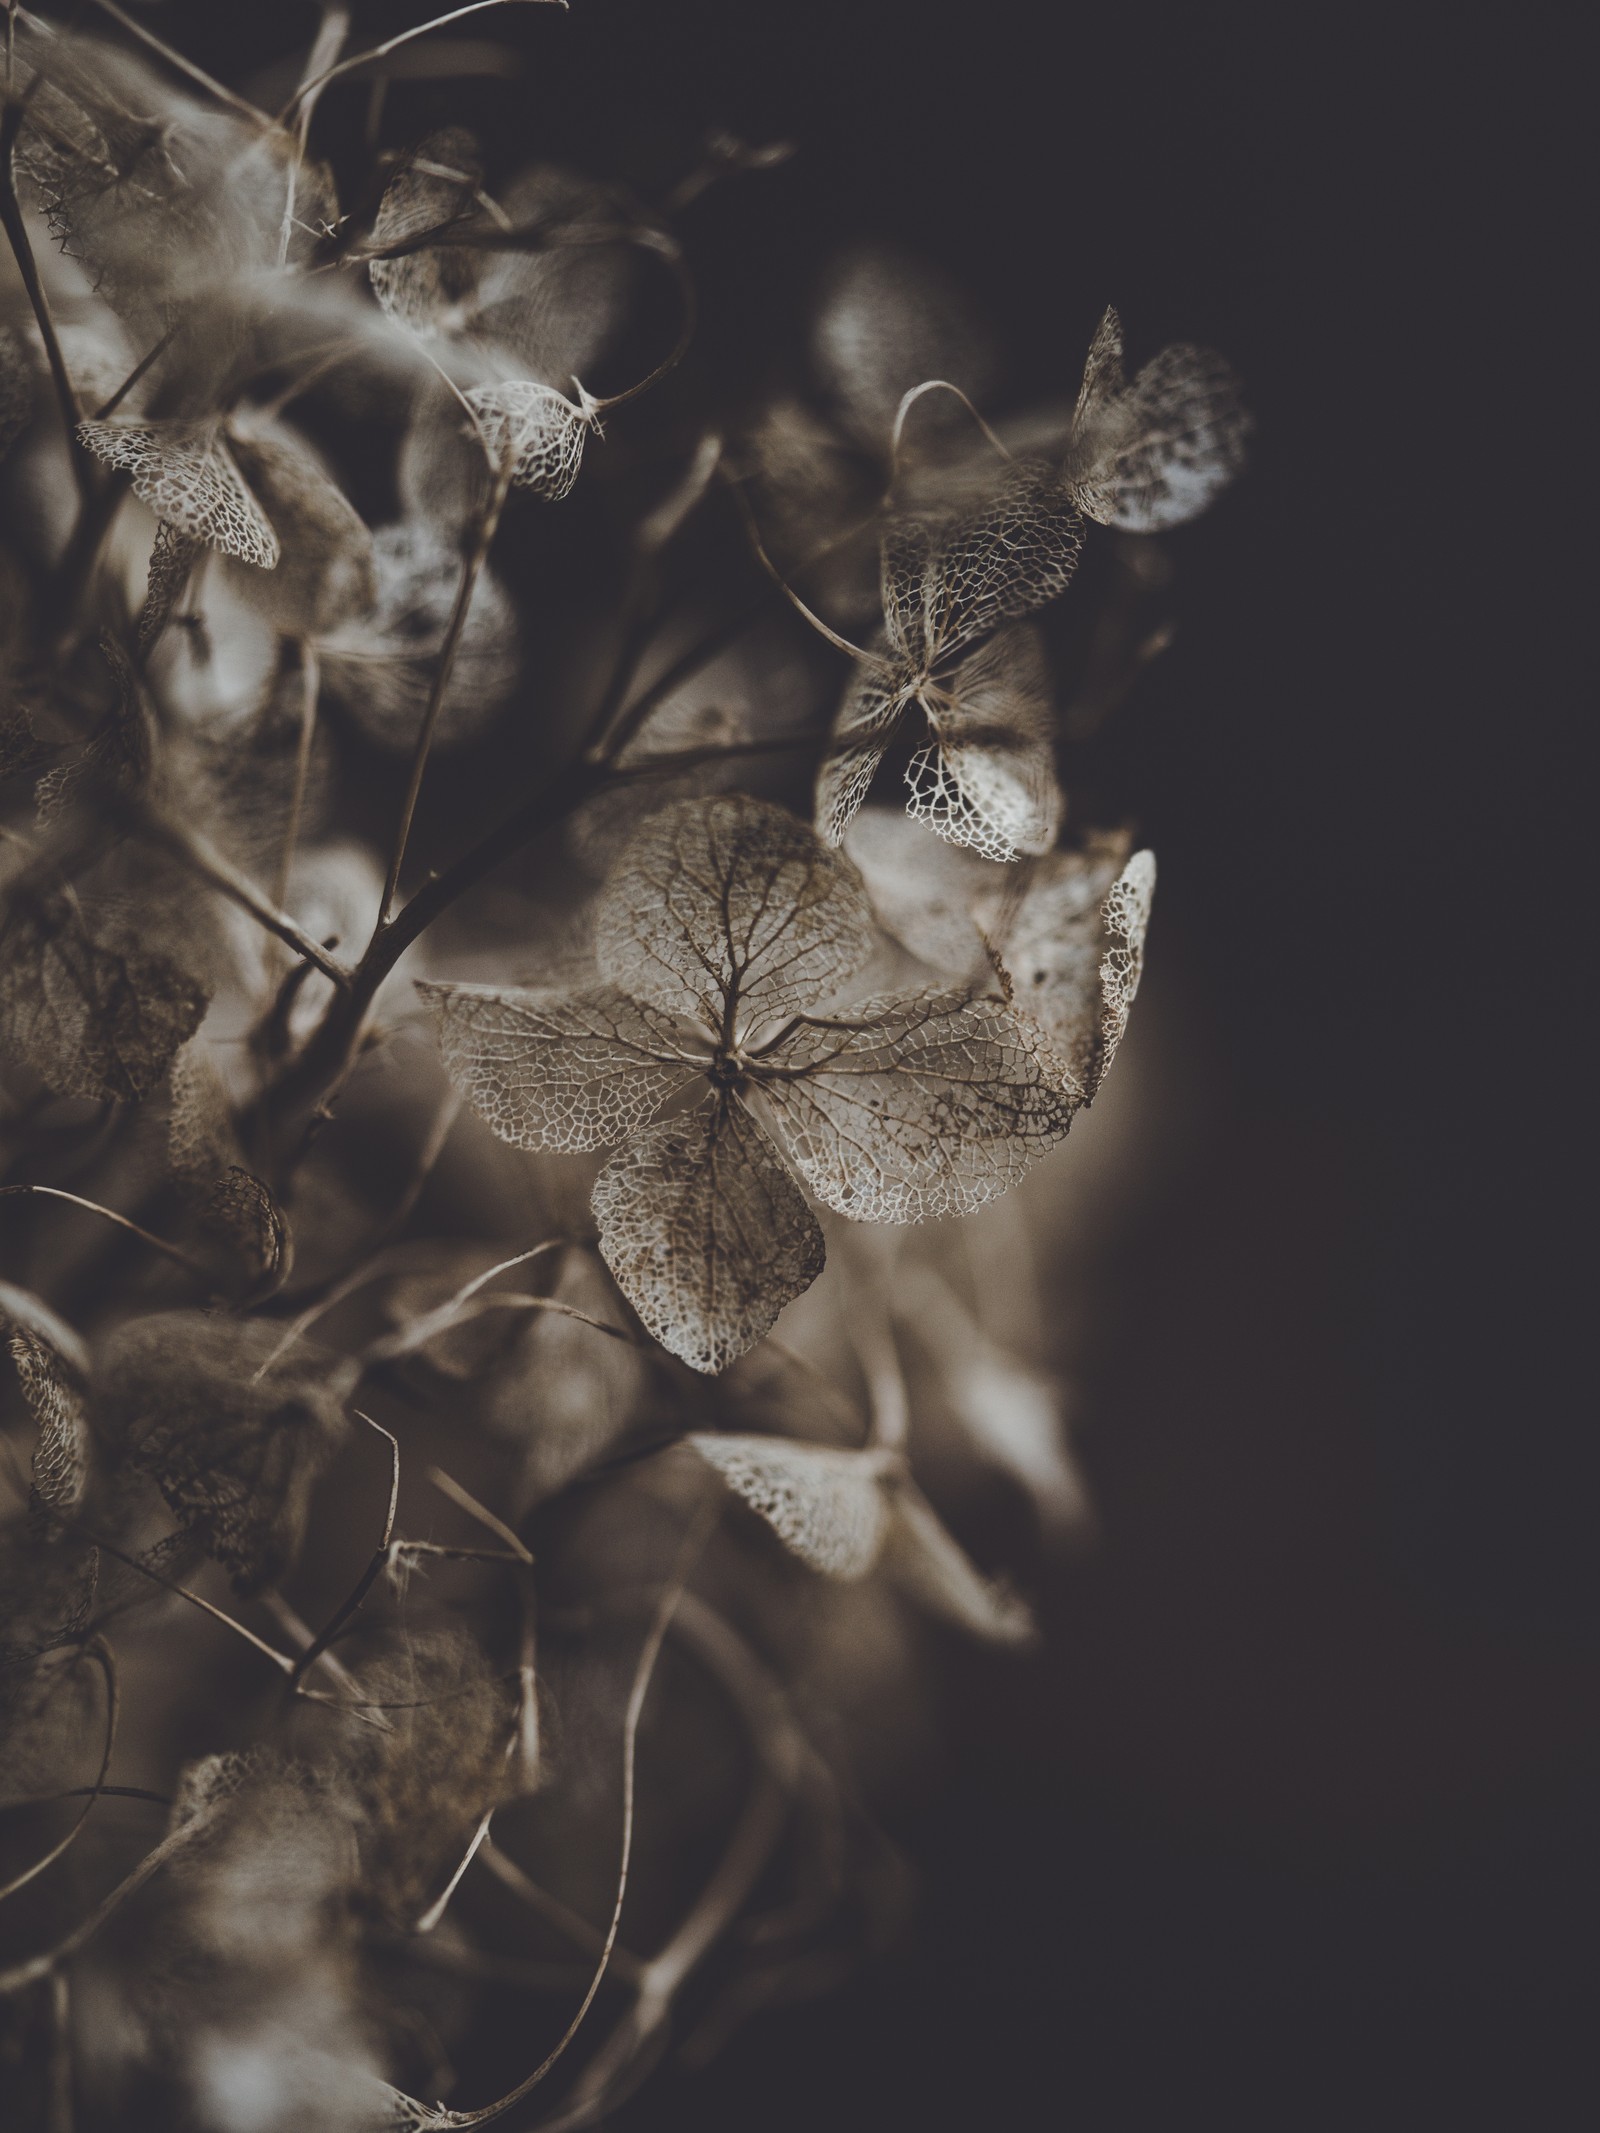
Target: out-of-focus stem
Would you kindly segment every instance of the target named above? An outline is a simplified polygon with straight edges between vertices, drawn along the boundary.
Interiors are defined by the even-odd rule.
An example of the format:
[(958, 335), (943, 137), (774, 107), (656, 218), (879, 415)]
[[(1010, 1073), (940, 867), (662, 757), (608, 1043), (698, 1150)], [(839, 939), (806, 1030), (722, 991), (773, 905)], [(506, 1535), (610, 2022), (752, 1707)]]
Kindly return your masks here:
[(495, 535), (509, 491), (510, 469), (498, 471), (482, 512), (476, 522), (473, 541), (465, 559), (455, 601), (437, 661), (412, 760), (405, 799), (380, 906), (377, 938), (387, 923), (394, 902), (436, 726), (476, 587)]
[(75, 436), (82, 412), (64, 362), (15, 185), (12, 157), (26, 106), (20, 101), (9, 104), (0, 118), (0, 224), (6, 231), (40, 334), (62, 416), (75, 479), (86, 506), (95, 495), (95, 480), (88, 457)]

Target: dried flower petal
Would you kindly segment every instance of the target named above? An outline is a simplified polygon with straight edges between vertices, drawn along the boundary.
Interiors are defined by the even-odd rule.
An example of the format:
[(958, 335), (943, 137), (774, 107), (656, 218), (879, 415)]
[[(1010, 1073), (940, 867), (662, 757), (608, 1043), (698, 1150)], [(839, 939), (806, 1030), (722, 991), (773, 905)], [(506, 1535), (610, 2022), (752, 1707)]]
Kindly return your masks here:
[(800, 1029), (783, 1055), (788, 1078), (762, 1084), (781, 1144), (818, 1199), (857, 1221), (900, 1223), (965, 1213), (1008, 1190), (1070, 1128), (1073, 1106), (1056, 1085), (1052, 1062), (1004, 1003), (957, 992), (931, 992), (913, 998), (866, 1003), (832, 1025)]
[(914, 693), (904, 669), (883, 661), (857, 665), (839, 710), (817, 777), (814, 816), (817, 832), (828, 845), (838, 845), (863, 803), (894, 735), (894, 729)]
[(89, 1355), (78, 1335), (33, 1293), (0, 1281), (0, 1316), (23, 1394), (38, 1430), (32, 1464), (32, 1508), (46, 1528), (75, 1511), (82, 1499), (89, 1469), (89, 1435), (85, 1393), (89, 1372)]
[(884, 1457), (869, 1451), (835, 1449), (776, 1437), (695, 1433), (686, 1440), (797, 1557), (822, 1574), (847, 1582), (866, 1576), (878, 1559), (891, 1519)]
[(720, 1095), (684, 1117), (659, 1124), (628, 1144), (605, 1168), (596, 1183), (592, 1200), (606, 1264), (650, 1332), (671, 1352), (700, 1371), (717, 1372), (769, 1332), (783, 1306), (805, 1290), (822, 1270), (825, 1249), (818, 1225), (765, 1135), (736, 1100)]
[(845, 840), (845, 850), (862, 875), (880, 925), (918, 958), (949, 977), (969, 977), (982, 963), (983, 937), (974, 911), (981, 898), (998, 899), (1010, 877), (996, 862), (932, 836), (905, 812), (873, 806), (856, 815)]
[(891, 646), (921, 675), (929, 674), (941, 660), (1007, 621), (1024, 616), (1057, 597), (1071, 580), (1082, 545), (1083, 525), (1062, 478), (1042, 461), (1009, 462), (986, 482), (981, 499), (949, 512), (906, 516), (891, 524), (882, 541), (882, 586), (886, 627)]
[(499, 1137), (523, 1148), (593, 1149), (610, 1146), (648, 1122), (697, 1070), (677, 1056), (676, 1030), (667, 1018), (612, 986), (576, 993), (419, 982), (417, 988), (435, 1016), (447, 1073)]
[(585, 443), (593, 425), (590, 416), (550, 386), (524, 380), (475, 387), (462, 396), (473, 412), (491, 462), (507, 473), (514, 486), (530, 489), (550, 501), (560, 501), (570, 493), (580, 471)]
[(914, 756), (906, 774), (912, 793), (908, 813), (945, 838), (999, 862), (1049, 850), (1057, 834), (1062, 806), (1051, 737), (1052, 711), (1048, 676), (1038, 634), (1026, 625), (1003, 631), (964, 661), (946, 688), (925, 698), (936, 739)]
[(278, 537), (281, 549), (280, 566), (268, 577), (250, 577), (246, 591), (281, 629), (294, 636), (321, 636), (372, 608), (377, 592), (372, 534), (308, 443), (285, 425), (242, 414), (228, 424), (227, 444), (249, 487)]
[[(412, 519), (381, 528), (372, 541), (377, 593), (370, 613), (351, 616), (317, 645), (325, 687), (347, 710), (365, 738), (386, 749), (409, 751), (415, 744), (462, 573), (459, 552), (423, 521)], [(495, 574), (487, 568), (479, 573), (435, 729), (433, 747), (436, 754), (478, 739), (507, 705), (518, 676), (517, 618), (513, 605)]]
[(500, 194), (501, 207), (517, 227), (537, 227), (550, 233), (548, 242), (533, 251), (498, 251), (486, 254), (472, 322), (473, 335), (489, 340), (515, 358), (519, 373), (564, 391), (593, 371), (622, 324), (639, 268), (638, 254), (623, 245), (560, 241), (560, 233), (618, 227), (635, 218), (633, 209), (614, 190), (572, 171), (540, 164), (518, 174)]
[(160, 423), (82, 422), (77, 429), (78, 440), (104, 462), (131, 474), (134, 493), (161, 519), (195, 539), (267, 571), (276, 566), (280, 552), (277, 535), (243, 480), (216, 423), (176, 420)]
[(129, 926), (104, 914), (95, 919), (62, 897), (16, 897), (0, 929), (0, 1020), (10, 1045), (54, 1092), (105, 1101), (133, 1101), (159, 1087), (177, 1050), (200, 1024), (208, 998), (196, 980), (163, 955), (134, 944)]
[(1015, 1645), (1030, 1641), (1035, 1633), (1032, 1617), (1026, 1606), (1003, 1586), (982, 1577), (916, 1488), (906, 1484), (896, 1491), (895, 1516), (884, 1548), (884, 1569), (917, 1604), (971, 1633), (993, 1642)]
[(884, 452), (902, 395), (927, 379), (940, 378), (954, 383), (976, 399), (988, 392), (997, 368), (993, 338), (963, 291), (932, 267), (885, 251), (863, 248), (848, 255), (830, 274), (812, 331), (812, 348), (821, 376), (848, 429), (870, 446)]
[(481, 1649), (459, 1629), (410, 1634), (362, 1665), (358, 1678), (362, 1697), (387, 1710), (388, 1730), (351, 1727), (343, 1757), (346, 1781), (353, 1792), (366, 1905), (396, 1926), (411, 1930), (448, 1877), (482, 1815), (514, 1788), (507, 1752), (513, 1743), (514, 1709), (506, 1684), (492, 1671)]
[(1127, 858), (1128, 837), (1113, 836), (1094, 841), (1083, 850), (1052, 855), (1024, 877), (1019, 895), (993, 901), (983, 909), (1014, 990), (1014, 1005), (1041, 1028), (1082, 1103), (1093, 1099), (1124, 1032), (1142, 967), (1143, 943), (1155, 882), (1155, 857), (1146, 850)]
[(229, 1248), (254, 1292), (273, 1287), (287, 1274), (292, 1250), (287, 1221), (267, 1187), (245, 1166), (225, 1088), (202, 1037), (195, 1037), (179, 1051), (172, 1066), (169, 1158), (174, 1176), (196, 1204), (201, 1224)]
[(821, 846), (808, 827), (780, 808), (740, 795), (677, 802), (648, 819), (607, 882), (597, 913), (596, 948), (602, 976), (670, 1013), (696, 1017), (715, 1031), (736, 1019), (742, 1026), (814, 1007), (864, 965), (872, 949), (871, 912), (854, 869)]
[(1143, 367), (1129, 386), (1123, 381), (1121, 321), (1108, 309), (1092, 343), (1075, 412), (1067, 466), (1077, 504), (1089, 517), (1134, 533), (1157, 533), (1181, 525), (1200, 513), (1241, 470), (1252, 425), (1236, 374), (1221, 355), (1186, 344), (1171, 345)]
[[(447, 229), (473, 212), (483, 173), (475, 141), (465, 129), (453, 126), (427, 136), (386, 186), (373, 226), (371, 243), (376, 250)], [(384, 311), (422, 336), (463, 325), (480, 281), (485, 254), (471, 248), (438, 241), (391, 258), (370, 260), (368, 271), (373, 288)]]
[(139, 650), (144, 653), (165, 627), (185, 589), (204, 543), (164, 518), (157, 523), (149, 560), (146, 593), (137, 621), (136, 634)]

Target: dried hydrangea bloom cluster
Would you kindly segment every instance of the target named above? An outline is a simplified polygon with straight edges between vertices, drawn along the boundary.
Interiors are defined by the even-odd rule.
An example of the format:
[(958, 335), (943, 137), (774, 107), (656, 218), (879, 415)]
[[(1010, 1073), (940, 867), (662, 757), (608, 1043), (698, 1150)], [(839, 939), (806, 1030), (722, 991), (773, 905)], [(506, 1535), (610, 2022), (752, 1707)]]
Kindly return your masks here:
[[(1027, 1605), (954, 1537), (980, 1477), (1044, 1546), (1086, 1520), (1032, 1257), (1054, 1149), (1101, 1088), (1138, 992), (1156, 868), (1129, 833), (1068, 818), (1073, 723), (1057, 707), (1048, 629), (1088, 541), (1109, 539), (1131, 623), (1096, 640), (1098, 702), (1124, 691), (1161, 636), (1135, 610), (1161, 578), (1148, 538), (1194, 516), (1239, 468), (1248, 423), (1220, 358), (1172, 347), (1129, 377), (1108, 312), (1071, 411), (986, 417), (996, 350), (939, 271), (858, 252), (825, 285), (808, 361), (751, 414), (719, 406), (694, 357), (694, 203), (714, 181), (758, 185), (782, 153), (717, 136), (664, 200), (549, 165), (505, 170), (464, 128), (406, 135), (407, 81), (483, 60), (427, 23), (368, 53), (333, 7), (277, 115), (98, 0), (105, 34), (16, 8), (7, 23), (0, 208), (13, 266), (0, 286), (0, 1335), (0, 2056), (10, 2124), (283, 2129), (599, 2123), (658, 2060), (670, 2027), (701, 2057), (762, 2000), (836, 1974), (892, 1924), (903, 1880), (870, 1816), (871, 1776), (916, 1723), (919, 1644), (939, 1626), (1009, 1645), (1031, 1634)], [(476, 2073), (495, 2005), (483, 1986), (526, 1993), (537, 2064), (500, 2097)], [(681, 1878), (731, 1816), (725, 1849), (697, 1889)]]

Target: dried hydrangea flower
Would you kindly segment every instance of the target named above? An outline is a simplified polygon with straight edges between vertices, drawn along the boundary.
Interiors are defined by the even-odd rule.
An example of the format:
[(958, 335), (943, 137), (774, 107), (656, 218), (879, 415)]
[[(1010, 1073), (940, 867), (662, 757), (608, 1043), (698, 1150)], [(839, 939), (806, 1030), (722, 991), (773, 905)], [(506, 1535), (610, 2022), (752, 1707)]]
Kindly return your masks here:
[(1001, 860), (1050, 848), (1061, 812), (1050, 739), (1049, 699), (1041, 652), (1030, 632), (1001, 628), (1054, 599), (1070, 582), (1082, 543), (1082, 522), (1060, 477), (1041, 462), (1014, 462), (986, 481), (977, 500), (902, 516), (885, 532), (880, 555), (885, 648), (862, 660), (838, 712), (817, 782), (815, 825), (828, 843), (838, 844), (861, 805), (901, 721), (915, 705), (925, 717), (933, 737), (912, 763), (910, 811), (953, 840)]
[(1114, 309), (1106, 310), (1091, 345), (1074, 414), (1066, 467), (1077, 505), (1089, 518), (1136, 534), (1159, 533), (1183, 524), (1203, 511), (1242, 468), (1251, 425), (1235, 372), (1221, 355), (1186, 344), (1173, 344), (1147, 363), (1129, 384), (1125, 378), (1121, 321)]
[[(593, 1202), (607, 1264), (652, 1334), (697, 1369), (717, 1370), (755, 1343), (822, 1269), (822, 1235), (784, 1160), (822, 1203), (861, 1221), (902, 1222), (967, 1211), (1005, 1190), (1066, 1131), (1071, 1116), (1039, 1047), (1003, 1002), (960, 990), (872, 1000), (821, 1014), (873, 953), (872, 913), (854, 869), (784, 811), (741, 795), (676, 803), (646, 822), (606, 884), (596, 919), (599, 987), (579, 994), (431, 984), (419, 987), (435, 1012), (449, 1073), (500, 1137), (527, 1148), (599, 1149), (624, 1144), (598, 1177)], [(697, 1089), (695, 1108), (661, 1114)]]

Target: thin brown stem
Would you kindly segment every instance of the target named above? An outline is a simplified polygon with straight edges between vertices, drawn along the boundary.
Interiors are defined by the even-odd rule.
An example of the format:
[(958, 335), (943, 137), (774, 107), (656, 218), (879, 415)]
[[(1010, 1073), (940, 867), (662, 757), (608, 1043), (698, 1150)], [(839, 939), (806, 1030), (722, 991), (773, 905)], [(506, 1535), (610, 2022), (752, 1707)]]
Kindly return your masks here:
[(129, 1218), (96, 1202), (60, 1188), (33, 1184), (0, 1187), (0, 1199), (29, 1194), (57, 1199), (94, 1214), (133, 1235), (174, 1262), (196, 1279), (209, 1285), (212, 1278), (208, 1270), (179, 1247), (147, 1230)]
[(266, 114), (210, 75), (111, 0), (93, 0), (93, 4), (174, 69), (205, 90), (213, 97), (262, 130), (275, 131), (275, 122)]
[(135, 817), (138, 832), (178, 860), (196, 875), (247, 912), (263, 929), (273, 935), (344, 991), (351, 985), (351, 971), (304, 931), (287, 913), (277, 908), (236, 868), (197, 832), (141, 809)]
[(428, 1479), (433, 1486), (506, 1545), (526, 1567), (532, 1567), (535, 1560), (515, 1531), (443, 1469), (435, 1465), (428, 1468)]
[[(471, 0), (464, 5), (407, 30), (362, 53), (354, 55), (328, 68), (320, 75), (302, 84), (280, 118), (286, 121), (300, 101), (323, 90), (329, 83), (385, 58), (408, 43), (465, 17), (497, 6), (514, 4), (514, 0)], [(565, 9), (569, 0), (543, 0), (543, 4), (553, 4)], [(537, 0), (525, 0), (525, 4), (537, 4)]]
[(473, 540), (464, 562), (458, 590), (437, 660), (413, 755), (406, 793), (380, 905), (375, 941), (387, 923), (395, 899), (434, 734), (475, 590), (501, 517), (510, 487), (510, 469), (499, 471), (475, 527)]
[(106, 1685), (106, 1718), (103, 1746), (96, 1780), (87, 1790), (83, 1805), (68, 1830), (42, 1857), (0, 1886), (0, 1902), (26, 1886), (44, 1872), (72, 1846), (94, 1806), (105, 1790), (105, 1781), (115, 1746), (120, 1704), (114, 1654), (103, 1638), (97, 1637), (74, 1655), (74, 1663), (81, 1657), (88, 1657), (100, 1666)]
[(379, 1543), (371, 1559), (349, 1594), (289, 1669), (289, 1686), (296, 1689), (312, 1665), (326, 1652), (359, 1608), (387, 1564), (397, 1511), (400, 1480), (400, 1454), (398, 1441), (387, 1429), (360, 1410), (351, 1409), (358, 1419), (385, 1439), (390, 1447), (391, 1463), (390, 1490)]
[(40, 334), (62, 418), (75, 478), (85, 507), (96, 494), (97, 483), (91, 460), (76, 437), (82, 409), (67, 371), (15, 184), (13, 160), (15, 146), (26, 108), (21, 100), (9, 103), (0, 119), (0, 220), (10, 244)]
[(339, 0), (324, 0), (318, 32), (308, 55), (304, 74), (295, 100), (298, 104), (278, 247), (278, 264), (281, 269), (287, 264), (293, 229), (299, 176), (307, 148), (311, 123), (320, 91), (319, 80), (325, 81), (329, 70), (336, 62), (350, 29), (350, 8)]
[(177, 333), (179, 327), (175, 324), (165, 331), (122, 380), (107, 399), (95, 409), (94, 420), (98, 422), (107, 420), (144, 378), (170, 345)]
[(281, 911), (287, 904), (294, 857), (299, 838), (315, 737), (320, 679), (320, 667), (315, 650), (307, 639), (298, 644), (301, 682), (301, 719), (293, 788), (285, 830), (273, 900)]
[(617, 1882), (611, 1916), (601, 1952), (583, 2000), (557, 2043), (528, 2077), (500, 2099), (475, 2111), (451, 2114), (450, 2124), (463, 2128), (486, 2124), (504, 2114), (546, 2078), (577, 2036), (604, 1981), (618, 1936), (629, 1877), (634, 1832), (636, 1749), (640, 1720), (662, 1646), (716, 1516), (715, 1505), (695, 1518), (680, 1551), (678, 1563), (664, 1587), (636, 1665), (624, 1722), (622, 1831)]

